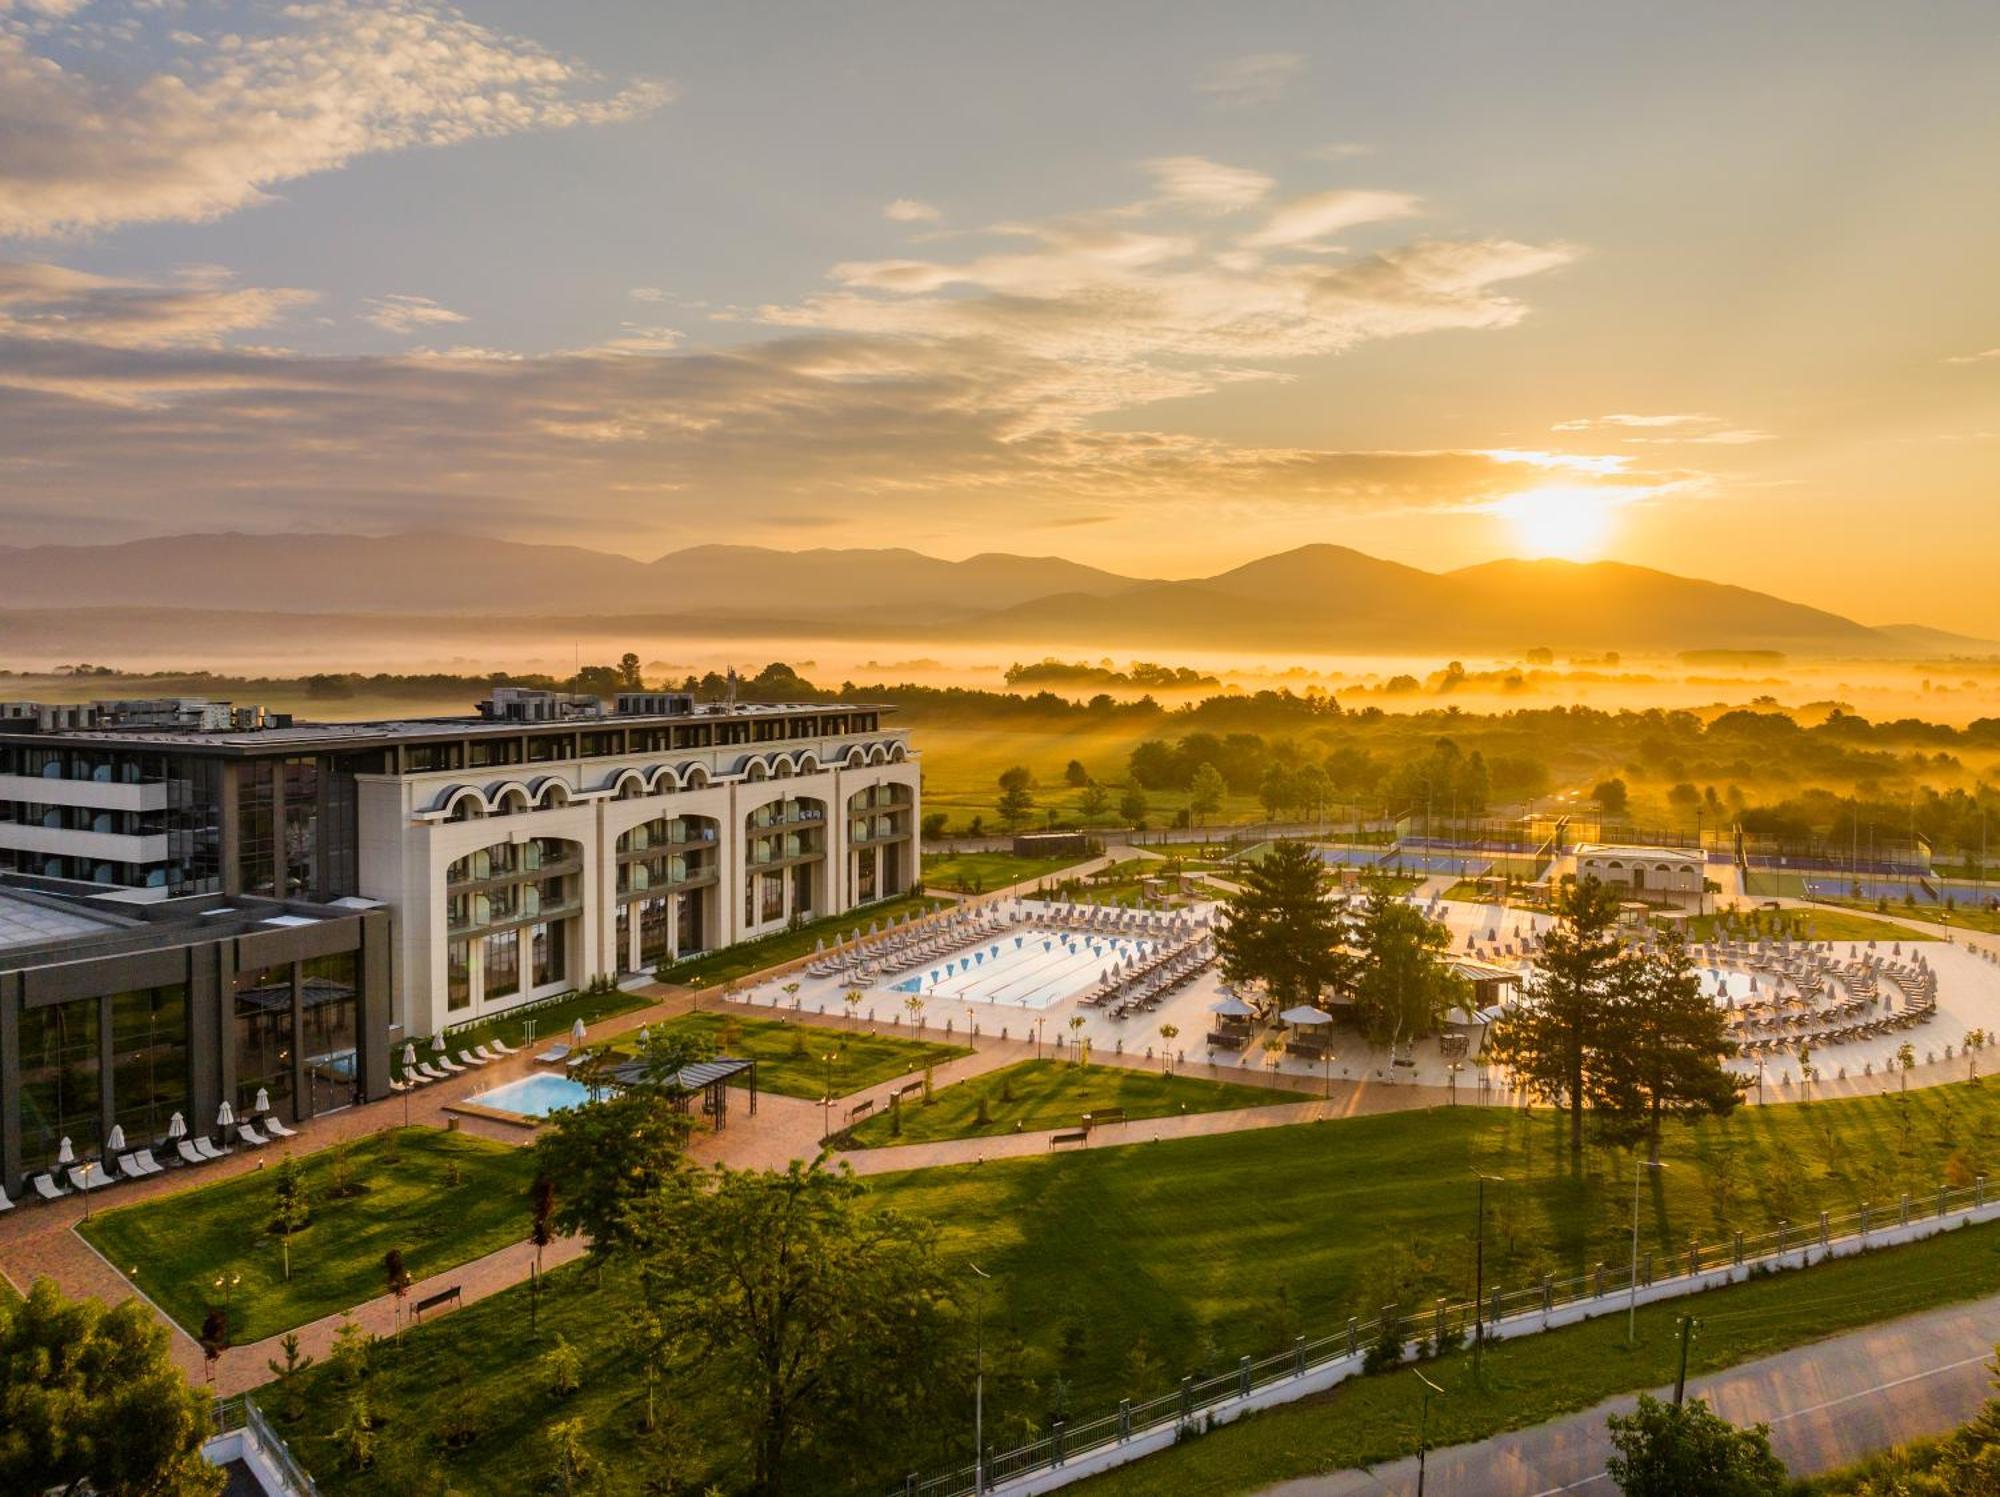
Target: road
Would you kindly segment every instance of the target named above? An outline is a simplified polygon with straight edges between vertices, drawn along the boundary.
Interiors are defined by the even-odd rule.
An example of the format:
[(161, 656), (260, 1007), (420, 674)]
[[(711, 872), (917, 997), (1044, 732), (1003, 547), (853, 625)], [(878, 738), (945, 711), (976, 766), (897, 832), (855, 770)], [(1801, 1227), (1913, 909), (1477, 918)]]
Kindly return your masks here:
[[(2000, 1332), (2000, 1296), (1925, 1312), (1798, 1348), (1691, 1381), (1688, 1390), (1735, 1424), (1770, 1423), (1773, 1448), (1795, 1476), (1815, 1475), (1850, 1464), (1871, 1452), (1923, 1435), (1939, 1434), (1973, 1416), (1992, 1390), (1990, 1367)], [(1612, 1497), (1616, 1490), (1603, 1470), (1610, 1448), (1605, 1417), (1632, 1409), (1636, 1398), (1625, 1395), (1573, 1416), (1479, 1442), (1430, 1452), (1426, 1488), (1431, 1497)], [(1266, 1488), (1258, 1497), (1403, 1497), (1416, 1491), (1417, 1462), (1410, 1458), (1374, 1469), (1297, 1479)]]

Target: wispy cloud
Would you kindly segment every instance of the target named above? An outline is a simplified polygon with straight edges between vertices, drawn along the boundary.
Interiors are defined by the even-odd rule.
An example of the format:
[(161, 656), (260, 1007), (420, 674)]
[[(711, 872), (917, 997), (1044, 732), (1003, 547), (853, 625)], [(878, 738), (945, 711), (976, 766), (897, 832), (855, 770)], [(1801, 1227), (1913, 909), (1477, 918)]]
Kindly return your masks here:
[(2000, 360), (2000, 345), (1979, 352), (1948, 357), (1944, 362), (1955, 365), (1965, 365)]
[(1776, 439), (1775, 434), (1757, 429), (1735, 426), (1718, 416), (1698, 412), (1653, 414), (1615, 413), (1598, 417), (1570, 419), (1550, 428), (1559, 432), (1618, 432), (1622, 441), (1633, 444), (1662, 445), (1684, 444), (1719, 446), (1748, 445)]
[(1207, 212), (1225, 213), (1249, 208), (1265, 198), (1275, 185), (1273, 178), (1263, 172), (1221, 164), (1199, 156), (1177, 156), (1152, 159), (1145, 163), (1164, 202)]
[(361, 320), (385, 331), (398, 334), (407, 334), (436, 326), (462, 323), (468, 320), (464, 315), (443, 306), (430, 298), (404, 294), (393, 294), (367, 300), (368, 310), (361, 314)]
[(644, 303), (660, 303), (667, 300), (667, 294), (664, 289), (656, 287), (637, 287), (629, 290), (628, 294), (631, 299)]
[(1221, 104), (1238, 107), (1269, 103), (1281, 98), (1291, 85), (1304, 71), (1308, 59), (1303, 54), (1291, 52), (1265, 52), (1240, 56), (1221, 62), (1196, 83), (1196, 91)]
[(587, 69), (530, 41), (481, 27), (450, 7), (414, 0), (386, 7), (343, 0), (305, 0), (273, 12), (282, 29), (251, 34), (221, 30), (203, 36), (167, 69), (138, 77), (111, 65), (85, 72), (32, 50), (27, 38), (0, 30), (0, 237), (33, 238), (91, 231), (129, 222), (207, 220), (258, 202), (277, 184), (341, 166), (365, 154), (540, 130), (612, 123), (652, 112), (672, 97), (668, 85), (646, 80), (608, 89)]
[(1273, 211), (1262, 228), (1240, 241), (1249, 248), (1304, 247), (1321, 245), (1331, 235), (1356, 226), (1414, 216), (1421, 211), (1420, 200), (1406, 193), (1355, 189), (1334, 189), (1290, 200)]
[(298, 289), (235, 287), (217, 267), (192, 267), (171, 283), (97, 275), (51, 264), (0, 262), (0, 339), (79, 343), (108, 348), (218, 347), (231, 335), (267, 327), (289, 311), (315, 299), (312, 292)]
[(883, 206), (883, 216), (892, 221), (906, 223), (922, 223), (939, 221), (943, 216), (941, 210), (929, 203), (910, 198), (898, 198)]

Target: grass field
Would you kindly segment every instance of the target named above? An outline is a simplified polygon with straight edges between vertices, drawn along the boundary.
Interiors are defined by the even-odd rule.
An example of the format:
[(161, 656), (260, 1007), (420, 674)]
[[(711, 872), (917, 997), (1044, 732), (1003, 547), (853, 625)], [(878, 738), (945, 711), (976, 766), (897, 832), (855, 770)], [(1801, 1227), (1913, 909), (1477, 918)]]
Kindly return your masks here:
[[(2000, 933), (2000, 911), (1961, 907), (1949, 910), (1933, 905), (1908, 905), (1892, 901), (1887, 913), (1897, 917), (1947, 927), (1990, 933)], [(1877, 906), (1860, 901), (1839, 900), (1830, 902), (1847, 909), (1872, 912)], [(1828, 914), (1825, 901), (1815, 906), (1815, 913)], [(1912, 933), (1904, 931), (1906, 937)]]
[(874, 922), (929, 912), (940, 907), (940, 902), (913, 895), (885, 901), (727, 947), (658, 969), (658, 980), (672, 984), (698, 983), (709, 988), (739, 980), (763, 970), (810, 954), (821, 941), (830, 946), (846, 939), (850, 932)]
[(1787, 935), (1791, 938), (1842, 941), (1918, 941), (1936, 939), (1862, 912), (1821, 906), (1808, 910), (1760, 910), (1741, 912), (1732, 917), (1718, 914), (1691, 917), (1686, 923), (1691, 940), (1709, 940), (1733, 930), (1738, 935)]
[[(1061, 1060), (1030, 1060), (936, 1091), (930, 1104), (901, 1107), (901, 1137), (892, 1136), (892, 1118), (880, 1113), (844, 1135), (857, 1147), (874, 1147), (1076, 1126), (1084, 1113), (1122, 1107), (1130, 1119), (1238, 1109), (1307, 1099), (1308, 1094), (1173, 1076), (1121, 1066), (1077, 1066)], [(1113, 1144), (1119, 1140), (1115, 1127), (1099, 1137)], [(989, 1119), (982, 1125), (977, 1114), (983, 1098)]]
[(759, 1090), (816, 1101), (825, 1094), (829, 1073), (827, 1054), (837, 1055), (830, 1070), (836, 1098), (968, 1054), (966, 1047), (883, 1034), (855, 1032), (813, 1024), (700, 1012), (653, 1026), (654, 1034), (681, 1032), (703, 1035), (728, 1054), (756, 1060)]
[[(1012, 1394), (989, 1387), (989, 1426), (1004, 1445), (1050, 1413), (1060, 1378), (1066, 1408), (1086, 1416), (1201, 1367), (1221, 1368), (1396, 1301), (1417, 1305), (1471, 1289), (1475, 1168), (1509, 1182), (1487, 1188), (1487, 1284), (1509, 1289), (1621, 1258), (1628, 1251), (1633, 1157), (1623, 1150), (1591, 1149), (1578, 1176), (1566, 1169), (1553, 1116), (1466, 1107), (906, 1172), (871, 1179), (876, 1201), (941, 1226), (944, 1251), (993, 1275), (988, 1348), (1011, 1371)], [(1708, 1241), (1869, 1201), (1893, 1203), (1899, 1190), (1987, 1170), (2000, 1142), (2000, 1085), (1957, 1085), (1896, 1096), (1748, 1110), (1725, 1122), (1672, 1128), (1641, 1205), (1644, 1251), (1677, 1255), (1695, 1235)], [(534, 1378), (521, 1375), (545, 1344), (530, 1340), (522, 1295), (510, 1290), (411, 1335), (371, 1402), (407, 1430), (423, 1431), (453, 1399), (489, 1411), (491, 1432), (450, 1463), (454, 1484), (471, 1493), (512, 1491), (506, 1441), (526, 1440), (551, 1414)], [(562, 1415), (585, 1418), (593, 1447), (615, 1470), (613, 1493), (638, 1492), (634, 1462), (615, 1458), (631, 1444), (630, 1416), (640, 1391), (617, 1327), (635, 1292), (615, 1271), (596, 1295), (569, 1278), (543, 1311), (586, 1356), (585, 1386)], [(1979, 1291), (1979, 1284), (1902, 1266), (1923, 1261), (1885, 1254), (1860, 1261), (1882, 1293), (1871, 1300), (1852, 1287), (1800, 1300), (1765, 1329), (1709, 1337), (1701, 1353), (1791, 1331), (1801, 1341), (1902, 1295), (1912, 1305)], [(1545, 1413), (1596, 1397), (1601, 1386), (1659, 1380), (1651, 1362), (1634, 1372), (1584, 1353), (1521, 1364), (1507, 1408)], [(329, 1479), (329, 1493), (389, 1493), (400, 1489), (379, 1475)], [(306, 1430), (331, 1429), (339, 1402), (325, 1393)], [(1385, 1450), (1407, 1435), (1407, 1412), (1380, 1434)], [(1305, 1423), (1283, 1440), (1328, 1439)]]
[(78, 1231), (183, 1328), (197, 1334), (208, 1308), (224, 1299), (214, 1282), (221, 1275), (241, 1277), (229, 1290), (227, 1307), (234, 1343), (248, 1343), (386, 1293), (381, 1260), (390, 1248), (401, 1250), (413, 1279), (426, 1277), (524, 1238), (528, 1225), (527, 1191), (533, 1172), (531, 1152), (459, 1133), (412, 1127), (357, 1140), (346, 1159), (359, 1195), (332, 1198), (335, 1149), (304, 1156), (312, 1221), (291, 1238), (291, 1282), (283, 1279), (280, 1236), (270, 1231), (274, 1178), (268, 1169), (120, 1209), (97, 1212)]
[[(1474, 1382), (1468, 1353), (1460, 1351), (1421, 1368), (1445, 1393), (1431, 1402), (1429, 1436), (1432, 1448), (1472, 1441), (1568, 1415), (1620, 1393), (1670, 1383), (1678, 1366), (1677, 1318), (1692, 1308), (1702, 1322), (1687, 1369), (1697, 1377), (1852, 1328), (2000, 1290), (2000, 1226), (1986, 1224), (1892, 1250), (1757, 1279), (1695, 1298), (1640, 1308), (1637, 1347), (1627, 1348), (1622, 1313), (1520, 1340), (1492, 1342), (1484, 1353), (1482, 1377)], [(1133, 1465), (1070, 1488), (1079, 1497), (1227, 1497), (1290, 1478), (1376, 1465), (1416, 1453), (1421, 1389), (1412, 1370), (1349, 1381), (1321, 1395), (1244, 1419)]]
[(1093, 861), (1096, 855), (1032, 857), (997, 851), (980, 851), (926, 855), (923, 861), (924, 886), (931, 889), (975, 893), (993, 891), (1020, 883), (1045, 879), (1063, 871)]
[[(497, 1016), (446, 1036), (449, 1054), (469, 1049), (496, 1038), (517, 1048), (526, 1042), (526, 1026), (532, 1022), (537, 1038), (565, 1035), (579, 1017), (588, 1025), (649, 1006), (651, 1000), (616, 990), (605, 992), (577, 993), (526, 1012)], [(430, 1053), (426, 1041), (417, 1039), (419, 1061), (428, 1058)]]

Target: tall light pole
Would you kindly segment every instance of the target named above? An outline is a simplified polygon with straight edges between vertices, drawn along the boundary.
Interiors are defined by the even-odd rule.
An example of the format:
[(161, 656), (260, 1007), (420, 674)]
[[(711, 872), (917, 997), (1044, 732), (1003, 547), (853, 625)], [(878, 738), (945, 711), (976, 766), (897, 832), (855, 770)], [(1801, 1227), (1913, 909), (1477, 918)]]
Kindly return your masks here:
[(1648, 1160), (1635, 1160), (1635, 1172), (1632, 1223), (1631, 1254), (1631, 1274), (1628, 1307), (1628, 1346), (1636, 1346), (1636, 1317), (1639, 1226), (1640, 1186), (1644, 1171), (1649, 1168), (1656, 1171), (1664, 1170), (1667, 1166), (1663, 1162)]
[(1425, 1486), (1426, 1466), (1428, 1442), (1427, 1437), (1428, 1407), (1432, 1394), (1443, 1396), (1443, 1389), (1429, 1379), (1419, 1370), (1413, 1369), (1414, 1374), (1423, 1385), (1424, 1389), (1420, 1419), (1419, 1463), (1417, 1490), (1417, 1497), (1423, 1497)]
[(1503, 1178), (1475, 1171), (1478, 1195), (1475, 1259), (1475, 1322), (1473, 1348), (1474, 1378), (1476, 1384), (1480, 1374), (1483, 1343), (1485, 1338), (1483, 1285), (1484, 1279), (1484, 1206), (1485, 1186), (1489, 1183), (1505, 1183)]
[(983, 1453), (983, 1318), (985, 1299), (984, 1283), (991, 1277), (975, 1264), (968, 1263), (968, 1268), (982, 1282), (977, 1287), (976, 1332), (975, 1411), (975, 1438), (974, 1489), (975, 1497), (983, 1497), (986, 1487)]

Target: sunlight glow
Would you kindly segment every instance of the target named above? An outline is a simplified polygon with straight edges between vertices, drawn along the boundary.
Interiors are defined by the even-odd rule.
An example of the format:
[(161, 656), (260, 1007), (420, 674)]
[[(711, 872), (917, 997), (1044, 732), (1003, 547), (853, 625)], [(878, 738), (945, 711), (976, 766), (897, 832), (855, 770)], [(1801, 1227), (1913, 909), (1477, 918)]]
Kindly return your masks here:
[(1583, 487), (1552, 485), (1522, 491), (1496, 503), (1493, 511), (1507, 520), (1524, 555), (1535, 557), (1552, 557), (1573, 560), (1593, 560), (1602, 555), (1612, 529), (1612, 506), (1601, 493)]

